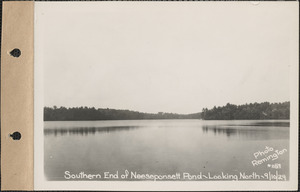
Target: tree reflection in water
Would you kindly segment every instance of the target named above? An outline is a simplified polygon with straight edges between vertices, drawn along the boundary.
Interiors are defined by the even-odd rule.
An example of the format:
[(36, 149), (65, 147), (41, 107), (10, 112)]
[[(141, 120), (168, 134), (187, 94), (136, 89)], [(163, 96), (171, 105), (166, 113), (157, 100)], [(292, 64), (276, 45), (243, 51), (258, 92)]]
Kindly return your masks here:
[(258, 140), (285, 139), (289, 139), (289, 123), (278, 123), (280, 124), (272, 123), (258, 123), (256, 124), (247, 124), (239, 125), (241, 124), (231, 125), (203, 125), (202, 128), (203, 133), (206, 134), (213, 133), (214, 135), (218, 135), (222, 134), (232, 138), (236, 137), (241, 138)]
[[(193, 128), (200, 129), (202, 128), (203, 133), (206, 134), (212, 133), (216, 136), (217, 135), (224, 135), (229, 138), (239, 138), (256, 140), (285, 139), (289, 139), (289, 122), (258, 122), (260, 123), (238, 124), (210, 125), (204, 125), (181, 127), (184, 129)], [(103, 133), (107, 133), (121, 131), (127, 131), (134, 130), (140, 128), (151, 128), (152, 126), (108, 126), (106, 127), (63, 127), (47, 128), (43, 131), (45, 136), (58, 136), (79, 135), (83, 136), (92, 135)], [(172, 126), (164, 125), (162, 126), (153, 126), (155, 127), (161, 129), (176, 127), (178, 126)]]
[(140, 128), (140, 126), (114, 126), (112, 127), (87, 127), (69, 128), (53, 128), (45, 129), (44, 131), (44, 135), (47, 136), (53, 135), (56, 136), (77, 135), (83, 135), (81, 136), (93, 135), (97, 133), (106, 133), (120, 131), (128, 131), (134, 129)]

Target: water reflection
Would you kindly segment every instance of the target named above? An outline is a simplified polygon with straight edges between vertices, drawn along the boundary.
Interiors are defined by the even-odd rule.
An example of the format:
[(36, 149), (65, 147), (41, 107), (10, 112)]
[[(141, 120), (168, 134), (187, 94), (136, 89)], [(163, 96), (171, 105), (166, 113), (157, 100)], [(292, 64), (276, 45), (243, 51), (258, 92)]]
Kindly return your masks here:
[(53, 135), (56, 136), (77, 135), (83, 135), (81, 136), (93, 135), (97, 133), (106, 133), (120, 131), (128, 131), (134, 129), (140, 128), (140, 126), (112, 126), (110, 127), (86, 127), (68, 128), (53, 128), (45, 129), (44, 131), (44, 135), (47, 136)]
[(254, 122), (256, 123), (251, 122), (253, 123), (243, 124), (232, 124), (229, 126), (261, 126), (276, 127), (288, 127), (290, 126), (290, 122)]
[(130, 121), (131, 125), (128, 125), (129, 122), (122, 122), (116, 121), (114, 125), (103, 125), (105, 123), (111, 123), (109, 122), (98, 122), (102, 125), (95, 125), (85, 126), (83, 121), (83, 125), (78, 125), (78, 122), (62, 122), (54, 122), (51, 127), (44, 128), (44, 136), (60, 136), (77, 135), (84, 136), (107, 133), (121, 131), (128, 131), (140, 128), (146, 128), (150, 131), (151, 128), (158, 128), (151, 131), (164, 130), (168, 129), (168, 131), (172, 132), (184, 128), (188, 133), (189, 131), (188, 129), (198, 130), (202, 130), (202, 134), (208, 134), (212, 133), (216, 136), (224, 136), (228, 138), (238, 138), (256, 140), (284, 139), (289, 139), (289, 121), (279, 121), (275, 122), (269, 121), (262, 122), (240, 121), (222, 122), (218, 124), (199, 124), (199, 122), (191, 123), (187, 123), (183, 121), (185, 123), (170, 123), (162, 121), (164, 123), (158, 124), (153, 122), (149, 122), (139, 121), (144, 124), (135, 123), (135, 125)]
[(213, 132), (215, 135), (220, 134), (224, 134), (228, 137), (230, 137), (230, 136), (238, 134), (238, 130), (230, 128), (226, 128), (226, 129), (220, 127), (214, 126), (203, 126), (202, 129), (204, 133)]
[[(125, 169), (141, 173), (160, 174), (172, 174), (175, 172), (189, 172), (193, 174), (205, 173), (209, 172), (214, 173), (220, 173), (222, 172), (232, 174), (239, 172), (244, 172), (249, 175), (254, 172), (261, 173), (266, 173), (270, 171), (278, 171), (265, 166), (261, 166), (253, 167), (251, 162), (254, 158), (253, 153), (264, 150), (266, 146), (272, 147), (276, 150), (287, 149), (289, 153), (289, 127), (283, 127), (289, 124), (276, 123), (269, 121), (210, 121), (188, 120), (141, 120), (135, 121), (77, 121), (45, 122), (44, 127), (44, 168), (46, 178), (50, 181), (67, 181), (63, 173), (67, 170), (75, 174), (82, 172), (92, 174), (107, 171), (114, 173)], [(289, 175), (289, 154), (287, 153), (276, 160), (276, 163), (280, 163), (282, 167), (279, 174)], [(114, 180), (112, 179), (101, 179), (102, 180)]]
[(289, 131), (288, 127), (283, 127), (278, 125), (274, 126), (271, 126), (265, 125), (265, 127), (260, 124), (254, 125), (249, 125), (213, 125), (203, 125), (202, 128), (203, 133), (206, 134), (212, 133), (216, 136), (222, 135), (226, 135), (229, 138), (237, 137), (239, 138), (255, 140), (261, 140), (282, 139), (289, 139)]

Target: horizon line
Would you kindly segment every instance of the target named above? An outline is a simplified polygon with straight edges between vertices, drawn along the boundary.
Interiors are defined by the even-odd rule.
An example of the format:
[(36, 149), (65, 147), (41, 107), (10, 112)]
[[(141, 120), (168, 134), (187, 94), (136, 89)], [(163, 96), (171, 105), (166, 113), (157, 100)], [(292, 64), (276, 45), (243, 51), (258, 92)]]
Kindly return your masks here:
[[(64, 108), (68, 109), (75, 108), (95, 108), (96, 110), (100, 109), (113, 110), (121, 110), (135, 112), (142, 113), (153, 114), (157, 114), (161, 113), (170, 114), (187, 115), (202, 113), (202, 111), (196, 112), (190, 113), (183, 113), (169, 112), (159, 111), (155, 113), (153, 112), (146, 112), (130, 109), (111, 108), (107, 107), (98, 107), (98, 108), (94, 106), (85, 106), (69, 107), (53, 105), (54, 106), (48, 107), (50, 106), (44, 106), (44, 108), (55, 108), (53, 107), (60, 108)], [(254, 104), (259, 104), (266, 103), (273, 104), (277, 104), (289, 102), (291, 101), (273, 102), (265, 101), (263, 102), (253, 102), (242, 104), (234, 104), (229, 102), (225, 105), (219, 106), (214, 105), (216, 106), (210, 108), (204, 107), (202, 107), (202, 110), (204, 109), (208, 109), (210, 110), (214, 108), (215, 107), (224, 107), (229, 104), (232, 105), (240, 106)]]

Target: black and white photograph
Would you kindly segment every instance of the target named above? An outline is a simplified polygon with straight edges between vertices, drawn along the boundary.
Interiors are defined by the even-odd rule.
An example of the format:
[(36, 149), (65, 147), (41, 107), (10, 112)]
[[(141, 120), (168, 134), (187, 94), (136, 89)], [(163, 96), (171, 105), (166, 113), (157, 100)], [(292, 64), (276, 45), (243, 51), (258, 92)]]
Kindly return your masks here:
[[(170, 188), (163, 185), (170, 185), (173, 190), (182, 190), (181, 186), (191, 186), (193, 190), (201, 190), (200, 186), (208, 185), (207, 190), (221, 190), (216, 185), (224, 185), (224, 189), (262, 189), (290, 189), (297, 186), (297, 170), (298, 100), (298, 48), (299, 42), (298, 19), (299, 10), (296, 2), (259, 2), (35, 2), (35, 185), (39, 189), (62, 189), (66, 187), (80, 189), (116, 189), (121, 190), (140, 189), (166, 190)], [(114, 182), (128, 187), (115, 188)], [(242, 186), (236, 183), (247, 183)], [(260, 186), (256, 182), (265, 184)]]

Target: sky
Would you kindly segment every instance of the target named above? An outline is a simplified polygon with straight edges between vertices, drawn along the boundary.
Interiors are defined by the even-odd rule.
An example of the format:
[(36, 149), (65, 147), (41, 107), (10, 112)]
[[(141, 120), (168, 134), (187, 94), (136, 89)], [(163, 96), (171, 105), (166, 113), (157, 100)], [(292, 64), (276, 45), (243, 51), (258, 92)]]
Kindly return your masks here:
[(126, 109), (150, 113), (165, 112), (181, 113), (185, 114), (200, 112), (202, 108), (226, 105), (227, 103), (240, 104), (256, 102), (278, 102), (289, 101), (290, 71), (292, 63), (291, 54), (291, 46), (295, 40), (295, 32), (297, 28), (295, 15), (297, 7), (288, 2), (279, 4), (274, 3), (228, 2), (209, 3), (201, 2), (83, 2), (68, 3), (58, 2), (37, 2), (35, 6), (35, 42), (40, 48), (34, 53), (43, 69), (44, 101), (45, 106), (58, 106), (73, 107), (84, 106), (100, 108)]

